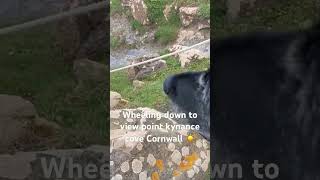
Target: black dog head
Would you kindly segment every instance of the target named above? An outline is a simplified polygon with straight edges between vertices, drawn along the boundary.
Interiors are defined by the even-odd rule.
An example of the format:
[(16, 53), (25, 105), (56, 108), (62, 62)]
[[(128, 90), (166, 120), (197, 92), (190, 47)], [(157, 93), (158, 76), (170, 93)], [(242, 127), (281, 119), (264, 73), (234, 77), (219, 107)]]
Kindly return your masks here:
[(196, 124), (200, 125), (201, 130), (201, 134), (209, 140), (210, 110), (209, 112), (210, 106), (210, 70), (202, 72), (191, 72), (183, 73), (171, 76), (166, 79), (163, 85), (164, 92), (166, 93), (173, 103), (177, 105), (183, 112), (187, 113), (191, 112), (193, 113), (197, 113), (197, 118), (193, 119), (189, 119), (190, 124)]

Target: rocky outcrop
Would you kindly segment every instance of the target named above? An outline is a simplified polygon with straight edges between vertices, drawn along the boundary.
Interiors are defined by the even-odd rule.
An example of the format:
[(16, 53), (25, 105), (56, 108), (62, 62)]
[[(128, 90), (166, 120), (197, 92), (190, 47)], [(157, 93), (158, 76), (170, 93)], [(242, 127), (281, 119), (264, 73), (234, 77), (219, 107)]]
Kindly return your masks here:
[[(178, 57), (180, 63), (182, 68), (186, 67), (188, 64), (192, 63), (197, 60), (199, 60), (204, 58), (208, 58), (210, 57), (210, 53), (206, 53), (198, 49), (196, 49), (194, 48), (180, 53), (175, 56)], [(173, 47), (168, 50), (171, 52), (173, 52), (181, 49), (186, 48), (186, 46), (178, 45), (174, 45)]]
[(110, 37), (119, 39), (119, 41), (123, 45), (117, 48), (124, 48), (128, 46), (131, 47), (138, 47), (146, 43), (148, 43), (153, 42), (154, 38), (155, 30), (152, 29), (146, 32), (142, 33), (138, 32), (133, 29), (131, 24), (125, 15), (118, 14), (114, 14), (110, 19)]
[(182, 23), (182, 25), (186, 27), (187, 26), (188, 26), (196, 19), (199, 7), (180, 7), (179, 10), (180, 19)]
[[(139, 108), (137, 109), (127, 109), (115, 110), (110, 112), (111, 120), (110, 126), (111, 126), (110, 138), (111, 142), (110, 153), (110, 170), (112, 179), (126, 179), (131, 180), (140, 179), (138, 180), (147, 179), (189, 179), (202, 180), (208, 176), (210, 157), (209, 142), (202, 138), (196, 131), (183, 129), (175, 130), (163, 128), (159, 128), (160, 125), (179, 125), (177, 122), (169, 118), (164, 114), (152, 109), (146, 108)], [(124, 117), (124, 113), (130, 113), (143, 114), (147, 116), (134, 118)], [(130, 129), (128, 126), (137, 126), (141, 129)], [(173, 137), (177, 138), (179, 142), (174, 142)], [(122, 126), (128, 125), (127, 128)], [(170, 142), (170, 137), (172, 141)]]
[(110, 91), (110, 109), (123, 108), (128, 104), (128, 101), (122, 98), (122, 97), (119, 93), (112, 91)]
[(129, 7), (131, 11), (132, 17), (143, 25), (145, 25), (149, 24), (148, 14), (147, 10), (147, 6), (145, 4), (143, 0), (122, 0), (122, 5), (125, 6)]
[[(127, 71), (129, 80), (131, 81), (136, 80), (141, 80), (149, 76), (154, 73), (159, 71), (165, 69), (167, 66), (165, 61), (160, 59), (160, 60), (155, 61), (144, 64), (137, 66), (129, 68), (128, 69)], [(152, 54), (148, 55), (145, 55), (140, 58), (135, 59), (130, 63), (133, 64), (134, 64), (148, 60), (159, 56), (159, 54)]]

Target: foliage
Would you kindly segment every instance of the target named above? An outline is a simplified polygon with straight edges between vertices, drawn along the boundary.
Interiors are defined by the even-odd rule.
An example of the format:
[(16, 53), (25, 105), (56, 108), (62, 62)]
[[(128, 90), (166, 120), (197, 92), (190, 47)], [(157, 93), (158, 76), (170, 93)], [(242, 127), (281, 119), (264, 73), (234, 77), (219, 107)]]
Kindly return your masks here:
[(111, 49), (115, 49), (119, 47), (121, 45), (121, 41), (119, 37), (115, 36), (111, 36), (110, 43), (110, 47)]
[(178, 32), (178, 27), (174, 25), (167, 24), (159, 27), (155, 34), (155, 39), (162, 44), (168, 44), (170, 42), (174, 41), (176, 39)]
[(144, 26), (138, 21), (136, 20), (132, 20), (131, 23), (131, 25), (133, 29), (139, 31), (137, 32), (144, 33), (146, 31)]
[(165, 21), (163, 11), (165, 7), (165, 5), (169, 2), (171, 2), (168, 0), (146, 0), (144, 1), (147, 7), (148, 11), (148, 17), (151, 23), (153, 23), (157, 24), (162, 22)]
[(110, 9), (111, 15), (115, 14), (119, 14), (123, 13), (124, 9), (121, 4), (121, 0), (111, 0), (110, 5)]
[(160, 24), (155, 34), (155, 39), (162, 44), (167, 44), (175, 40), (177, 37), (180, 26), (180, 19), (178, 15), (178, 12), (172, 10), (168, 18), (168, 21), (164, 22), (165, 23)]
[(199, 9), (199, 10), (198, 14), (201, 19), (209, 19), (210, 17), (210, 4), (204, 3), (202, 4), (200, 4)]

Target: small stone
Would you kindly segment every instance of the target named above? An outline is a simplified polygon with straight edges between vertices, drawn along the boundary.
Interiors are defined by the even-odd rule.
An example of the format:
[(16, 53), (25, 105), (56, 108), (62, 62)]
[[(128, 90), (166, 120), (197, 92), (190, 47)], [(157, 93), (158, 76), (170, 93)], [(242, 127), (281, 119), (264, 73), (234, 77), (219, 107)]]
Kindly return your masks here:
[(208, 168), (209, 160), (207, 159), (202, 163), (201, 167), (204, 172), (206, 172)]
[(144, 157), (139, 157), (139, 160), (142, 162), (144, 162), (145, 157), (144, 159)]
[(122, 180), (123, 179), (121, 175), (120, 174), (116, 174), (115, 176), (110, 179), (113, 180)]
[(174, 150), (174, 151), (171, 156), (171, 160), (178, 165), (180, 164), (181, 160), (182, 157), (180, 152), (178, 150)]
[(130, 168), (129, 163), (127, 160), (126, 162), (122, 163), (120, 167), (120, 168), (122, 172), (126, 172), (129, 171)]
[(130, 123), (135, 121), (131, 118), (127, 118), (126, 121)]
[(174, 143), (170, 143), (168, 144), (168, 148), (170, 151), (174, 151), (175, 149), (175, 144)]
[(202, 160), (200, 158), (195, 161), (195, 165), (200, 166), (201, 166)]
[(195, 166), (193, 166), (194, 171), (197, 175), (198, 174), (200, 170), (199, 167)]
[(142, 88), (145, 84), (144, 82), (138, 80), (134, 80), (133, 83), (133, 85), (134, 89), (138, 89)]
[(139, 151), (141, 151), (143, 147), (142, 143), (139, 142), (136, 147)]
[(199, 148), (203, 147), (202, 146), (202, 139), (201, 141), (200, 139), (196, 141), (196, 146)]
[(189, 155), (189, 148), (185, 146), (184, 147), (183, 146), (181, 150), (182, 152), (182, 156), (186, 156)]
[(202, 143), (204, 148), (207, 149), (208, 148), (208, 144), (206, 140), (204, 138)]
[(147, 173), (148, 172), (144, 171), (140, 173), (139, 176), (139, 180), (147, 180)]
[(136, 172), (136, 174), (141, 172), (142, 168), (142, 166), (143, 166), (141, 161), (137, 159), (134, 159), (132, 162), (132, 169), (135, 174)]
[(114, 165), (114, 161), (110, 161), (110, 166), (113, 166)]
[(148, 161), (149, 165), (153, 167), (156, 163), (156, 161), (155, 157), (151, 154), (149, 154), (147, 158), (147, 163)]
[(190, 179), (191, 178), (194, 176), (195, 172), (193, 169), (187, 171), (187, 175)]
[(202, 159), (206, 159), (207, 157), (206, 153), (203, 151), (200, 152), (200, 156)]
[(125, 140), (123, 139), (115, 139), (113, 142), (113, 148), (116, 149), (123, 147), (125, 144)]

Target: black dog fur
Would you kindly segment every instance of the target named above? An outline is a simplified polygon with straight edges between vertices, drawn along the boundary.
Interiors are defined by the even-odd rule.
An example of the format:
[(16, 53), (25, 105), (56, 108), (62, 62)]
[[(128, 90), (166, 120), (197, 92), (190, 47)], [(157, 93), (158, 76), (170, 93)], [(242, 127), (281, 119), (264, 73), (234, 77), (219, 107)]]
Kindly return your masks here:
[[(275, 179), (286, 180), (320, 180), (320, 30), (319, 26), (307, 30), (292, 32), (270, 32), (254, 33), (223, 39), (213, 40), (212, 49), (212, 74), (213, 86), (211, 130), (211, 145), (212, 169), (226, 163), (237, 163), (242, 165), (243, 171), (241, 180), (258, 179), (251, 166), (255, 159), (265, 165), (273, 163), (279, 167), (279, 176)], [(211, 177), (217, 179), (228, 179), (227, 174), (224, 178)], [(262, 179), (269, 179), (265, 175)], [(262, 168), (260, 173), (264, 173)], [(234, 177), (229, 179), (238, 179)]]
[[(279, 175), (274, 179), (287, 180), (320, 180), (320, 26), (316, 26), (310, 29), (292, 32), (267, 32), (253, 33), (221, 39), (215, 39), (212, 44), (211, 67), (211, 72), (184, 73), (169, 77), (164, 84), (164, 90), (171, 100), (181, 107), (185, 111), (197, 112), (202, 115), (195, 121), (190, 124), (199, 124), (203, 127), (201, 133), (208, 139), (210, 123), (211, 145), (211, 171), (212, 179), (242, 179), (246, 180), (259, 179), (269, 179), (263, 170), (270, 163), (279, 166)], [(228, 168), (223, 176), (216, 176), (214, 168), (221, 167), (225, 164), (236, 164), (242, 165), (241, 174), (228, 174)], [(261, 178), (256, 176), (252, 167), (253, 160), (257, 160), (265, 166), (258, 172), (265, 176)], [(207, 101), (210, 97), (208, 90), (213, 84), (211, 104)]]

